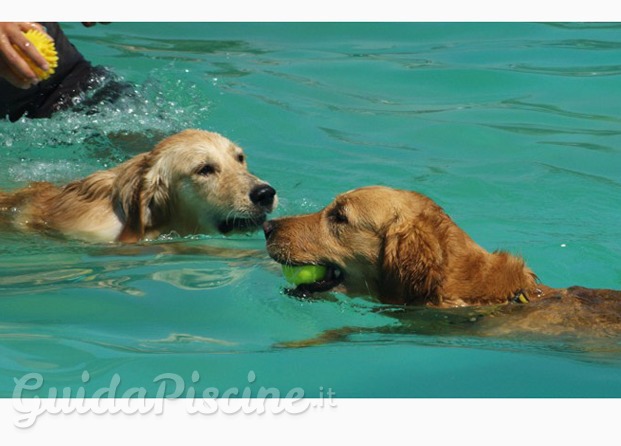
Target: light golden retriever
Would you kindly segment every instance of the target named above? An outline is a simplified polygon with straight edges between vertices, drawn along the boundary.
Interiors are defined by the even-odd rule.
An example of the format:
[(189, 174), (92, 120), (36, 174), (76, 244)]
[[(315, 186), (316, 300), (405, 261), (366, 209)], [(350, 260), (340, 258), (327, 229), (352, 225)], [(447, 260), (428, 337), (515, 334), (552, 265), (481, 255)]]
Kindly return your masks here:
[(245, 156), (241, 148), (219, 134), (200, 130), (186, 130), (162, 140), (149, 152), (140, 154), (110, 170), (101, 171), (61, 187), (45, 182), (32, 183), (27, 187), (11, 193), (0, 192), (0, 227), (45, 231), (90, 241), (103, 242), (117, 241), (131, 243), (174, 231), (180, 235), (220, 233), (257, 230), (277, 204), (276, 191), (268, 184), (248, 172)]
[[(527, 331), (545, 331), (558, 334), (579, 326), (592, 325), (605, 334), (621, 332), (621, 292), (609, 290), (595, 290), (578, 287), (554, 289), (538, 283), (537, 277), (520, 257), (501, 251), (490, 253), (476, 243), (432, 200), (419, 193), (376, 186), (355, 189), (339, 196), (319, 213), (275, 219), (264, 224), (268, 254), (278, 263), (293, 265), (317, 264), (327, 266), (326, 278), (315, 283), (299, 285), (295, 291), (299, 296), (333, 290), (356, 296), (371, 296), (383, 303), (423, 307), (431, 310), (452, 308), (442, 318), (452, 315), (459, 320), (479, 320), (481, 314), (490, 315), (488, 308), (494, 307), (495, 316), (520, 313), (511, 324), (499, 323), (502, 318), (496, 317), (493, 330), (487, 325), (488, 332), (514, 331), (519, 326)], [(463, 308), (486, 307), (484, 312), (459, 309)]]

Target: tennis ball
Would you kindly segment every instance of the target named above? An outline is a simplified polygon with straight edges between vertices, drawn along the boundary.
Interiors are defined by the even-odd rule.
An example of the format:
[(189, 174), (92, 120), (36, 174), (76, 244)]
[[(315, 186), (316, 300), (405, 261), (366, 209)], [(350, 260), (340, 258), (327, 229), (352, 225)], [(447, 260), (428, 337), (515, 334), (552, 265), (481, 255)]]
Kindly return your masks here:
[(323, 279), (327, 272), (327, 267), (320, 265), (314, 265), (296, 266), (282, 265), (283, 274), (286, 280), (294, 285), (307, 284), (313, 283)]
[(48, 63), (49, 67), (48, 71), (44, 71), (39, 67), (26, 55), (18, 47), (14, 46), (16, 50), (28, 64), (40, 80), (44, 80), (50, 77), (55, 71), (55, 69), (58, 65), (58, 56), (54, 42), (48, 35), (36, 29), (30, 29), (24, 33), (25, 37), (35, 46)]

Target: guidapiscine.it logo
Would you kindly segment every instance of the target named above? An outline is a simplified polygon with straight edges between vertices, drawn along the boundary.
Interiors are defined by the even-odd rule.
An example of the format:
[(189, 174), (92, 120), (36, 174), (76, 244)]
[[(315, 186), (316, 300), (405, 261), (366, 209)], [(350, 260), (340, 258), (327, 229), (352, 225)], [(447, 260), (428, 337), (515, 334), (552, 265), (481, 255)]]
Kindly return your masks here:
[(28, 428), (34, 425), (39, 417), (45, 414), (112, 414), (121, 413), (129, 415), (137, 414), (151, 414), (158, 415), (164, 413), (167, 401), (176, 400), (183, 401), (187, 413), (191, 415), (211, 415), (216, 413), (258, 415), (268, 412), (272, 414), (300, 414), (312, 409), (335, 408), (335, 392), (330, 388), (320, 387), (315, 395), (307, 395), (303, 388), (297, 386), (285, 391), (272, 387), (257, 386), (257, 374), (252, 370), (247, 373), (247, 386), (222, 389), (207, 387), (200, 392), (196, 389), (201, 378), (198, 371), (194, 371), (189, 378), (173, 373), (163, 373), (156, 376), (152, 381), (155, 391), (142, 387), (133, 387), (120, 392), (121, 376), (117, 373), (111, 376), (110, 384), (88, 393), (85, 386), (91, 379), (89, 371), (83, 371), (81, 378), (82, 383), (76, 387), (49, 387), (46, 394), (38, 394), (44, 385), (44, 376), (39, 373), (28, 373), (19, 378), (14, 378), (13, 407), (17, 415), (13, 423), (19, 428)]

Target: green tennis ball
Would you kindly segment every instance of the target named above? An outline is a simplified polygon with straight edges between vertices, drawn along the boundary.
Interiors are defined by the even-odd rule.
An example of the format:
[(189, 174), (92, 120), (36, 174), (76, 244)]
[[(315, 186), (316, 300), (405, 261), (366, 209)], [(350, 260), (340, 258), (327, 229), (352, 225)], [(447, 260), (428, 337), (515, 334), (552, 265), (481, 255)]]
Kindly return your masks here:
[(294, 285), (307, 284), (313, 283), (323, 279), (327, 272), (327, 267), (320, 265), (314, 265), (296, 266), (282, 265), (283, 274), (286, 280)]

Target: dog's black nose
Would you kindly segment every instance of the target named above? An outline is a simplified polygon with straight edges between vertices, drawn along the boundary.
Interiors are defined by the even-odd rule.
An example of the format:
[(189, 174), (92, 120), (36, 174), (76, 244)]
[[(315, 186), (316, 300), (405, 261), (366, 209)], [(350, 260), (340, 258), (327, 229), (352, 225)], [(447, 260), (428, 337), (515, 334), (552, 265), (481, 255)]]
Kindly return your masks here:
[(262, 184), (257, 186), (251, 190), (249, 195), (251, 200), (253, 203), (263, 207), (268, 207), (272, 206), (274, 202), (274, 198), (276, 194), (276, 190), (267, 184)]
[(276, 226), (274, 222), (270, 220), (263, 223), (263, 229), (266, 240), (270, 237), (274, 230)]

